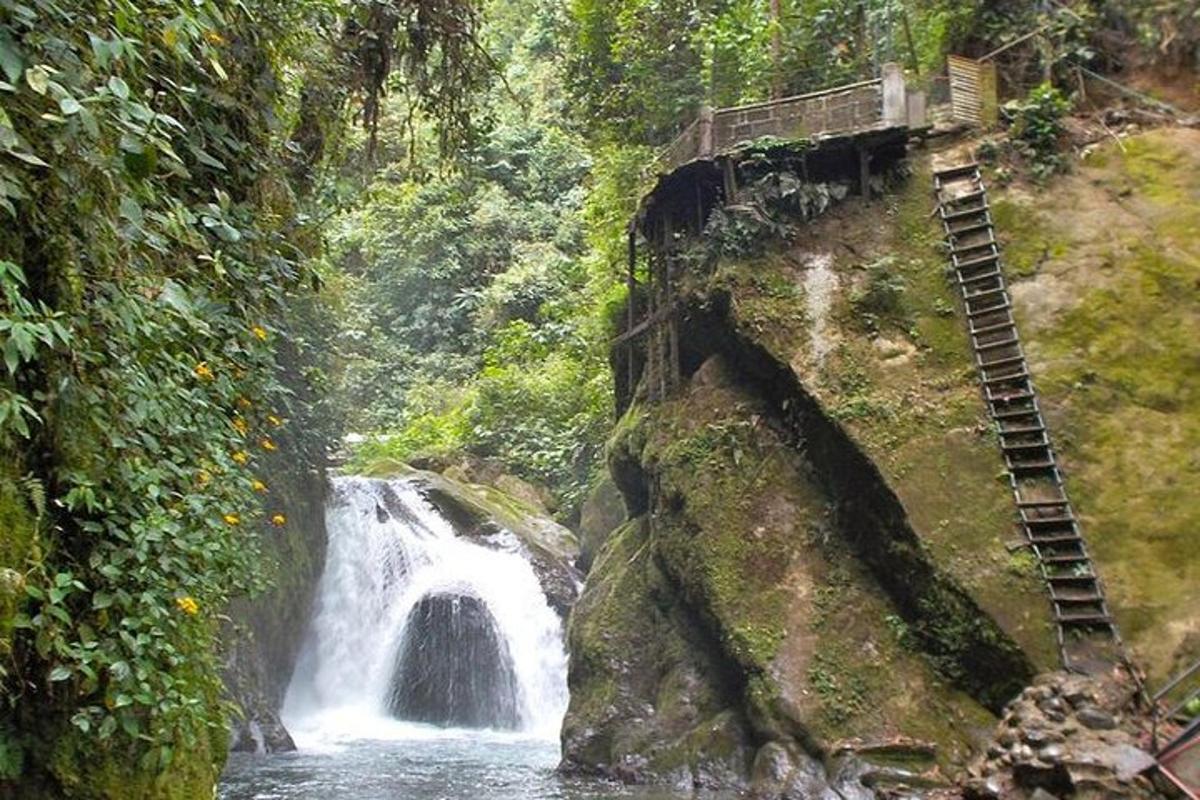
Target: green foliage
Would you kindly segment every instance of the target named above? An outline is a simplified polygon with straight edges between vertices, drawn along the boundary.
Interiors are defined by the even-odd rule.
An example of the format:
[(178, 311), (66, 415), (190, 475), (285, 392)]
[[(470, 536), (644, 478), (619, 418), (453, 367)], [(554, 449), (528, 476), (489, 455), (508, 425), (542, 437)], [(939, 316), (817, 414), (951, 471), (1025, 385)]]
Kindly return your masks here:
[(619, 249), (605, 250), (613, 230), (623, 230), (634, 204), (640, 160), (617, 148), (598, 156), (597, 191), (585, 207), (583, 188), (593, 163), (581, 137), (561, 124), (562, 103), (546, 44), (552, 11), (524, 1), (494, 4), (497, 21), (488, 35), (506, 55), (508, 86), (526, 105), (518, 107), (508, 93), (495, 96), (495, 126), (466, 156), (458, 172), (430, 176), (401, 161), (388, 166), (372, 180), (361, 202), (338, 219), (333, 242), (343, 301), (339, 398), (352, 409), (350, 425), (365, 436), (351, 465), (354, 469), (382, 458), (445, 461), (467, 454), (493, 459), (520, 476), (550, 487), (568, 513), (582, 501), (611, 412), (606, 342)]
[[(687, 4), (646, 0), (572, 0), (567, 25), (566, 74), (569, 91), (579, 103), (578, 114), (594, 129), (599, 140), (664, 144), (688, 122), (702, 103), (720, 107), (768, 99), (774, 89), (787, 96), (875, 76), (880, 63), (895, 59), (927, 74), (941, 65), (949, 42), (966, 38), (978, 13), (975, 5), (939, 0), (870, 0), (861, 4), (838, 0), (780, 0), (780, 19), (772, 19), (769, 3), (741, 0)], [(771, 56), (777, 40), (779, 59)]]
[(306, 14), (324, 12), (324, 3), (265, 2), (251, 12), (241, 4), (181, 1), (60, 3), (41, 0), (27, 5), (0, 2), (0, 217), (0, 338), (5, 364), (0, 380), (0, 450), (16, 470), (39, 546), (4, 553), (20, 587), (10, 651), (0, 667), (0, 778), (26, 770), (30, 781), (63, 778), (66, 762), (52, 762), (50, 743), (84, 737), (90, 765), (99, 770), (106, 753), (131, 769), (166, 770), (180, 748), (192, 748), (224, 727), (214, 643), (217, 616), (230, 597), (263, 585), (258, 528), (264, 500), (253, 471), (275, 445), (274, 430), (292, 413), (275, 354), (288, 332), (282, 320), (289, 297), (305, 278), (290, 191), (275, 177), (285, 51), (307, 34)]
[(1071, 103), (1059, 90), (1048, 83), (1043, 83), (1033, 89), (1023, 101), (1010, 101), (1005, 106), (1005, 111), (1010, 120), (1010, 133), (1017, 148), (1030, 160), (1035, 178), (1041, 180), (1065, 168), (1065, 163), (1059, 151), (1060, 140), (1064, 130), (1062, 119), (1070, 111)]
[(885, 256), (866, 265), (865, 270), (866, 274), (862, 285), (851, 294), (851, 303), (857, 315), (872, 330), (877, 329), (881, 319), (896, 319), (903, 311), (903, 297), (905, 289), (905, 282), (899, 271), (896, 256)]

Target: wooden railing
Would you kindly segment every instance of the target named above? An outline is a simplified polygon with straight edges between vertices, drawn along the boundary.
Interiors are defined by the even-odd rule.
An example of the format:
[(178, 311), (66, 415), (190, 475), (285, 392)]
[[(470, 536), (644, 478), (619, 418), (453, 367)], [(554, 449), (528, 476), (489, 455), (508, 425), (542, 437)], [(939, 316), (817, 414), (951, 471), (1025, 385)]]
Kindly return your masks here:
[(702, 108), (698, 118), (686, 127), (680, 135), (659, 153), (651, 165), (652, 172), (667, 174), (692, 161), (710, 159), (754, 140), (769, 136), (785, 139), (821, 138), (849, 135), (897, 127), (921, 127), (924, 123), (925, 106), (923, 93), (906, 85), (899, 65), (887, 64), (880, 78), (781, 99), (722, 109)]

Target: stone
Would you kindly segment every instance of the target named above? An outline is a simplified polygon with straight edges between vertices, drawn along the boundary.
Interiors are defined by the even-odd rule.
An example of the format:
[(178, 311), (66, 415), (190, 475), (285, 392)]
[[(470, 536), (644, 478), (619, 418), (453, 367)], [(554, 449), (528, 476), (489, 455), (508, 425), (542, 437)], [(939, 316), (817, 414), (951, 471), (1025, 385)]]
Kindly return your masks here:
[(1038, 748), (1048, 743), (1050, 739), (1047, 730), (1040, 728), (1028, 728), (1023, 733), (1022, 738), (1025, 743), (1034, 748)]
[(1040, 709), (1044, 712), (1060, 712), (1065, 711), (1065, 706), (1063, 702), (1060, 698), (1053, 696), (1045, 699), (1038, 704)]
[(1012, 772), (1015, 782), (1021, 786), (1031, 790), (1040, 788), (1054, 794), (1063, 795), (1070, 794), (1074, 788), (1074, 783), (1068, 770), (1061, 764), (1045, 764), (1031, 761), (1014, 765)]
[(983, 780), (973, 780), (966, 783), (963, 788), (963, 800), (1000, 800), (1003, 796), (1003, 785), (998, 777), (993, 776)]
[(1030, 795), (1029, 800), (1060, 800), (1057, 796), (1040, 787), (1035, 789), (1033, 793)]
[(1095, 730), (1109, 730), (1116, 727), (1116, 719), (1110, 714), (1094, 706), (1086, 705), (1079, 708), (1076, 712), (1076, 719), (1083, 725), (1088, 728)]
[(1155, 765), (1156, 761), (1150, 754), (1130, 744), (1117, 744), (1095, 749), (1096, 764), (1106, 767), (1116, 774), (1118, 778), (1124, 781), (1131, 781), (1138, 775)]
[(1006, 749), (1010, 747), (1017, 742), (1017, 736), (1016, 732), (1010, 729), (1004, 729), (999, 735), (997, 739), (1000, 746)]
[(1052, 764), (1056, 764), (1061, 762), (1065, 753), (1064, 747), (1060, 744), (1049, 744), (1038, 750), (1038, 758), (1042, 761)]
[(1047, 711), (1045, 714), (1047, 719), (1054, 723), (1059, 724), (1063, 722), (1067, 719), (1066, 714), (1060, 711)]
[(1032, 760), (1034, 755), (1033, 749), (1027, 745), (1020, 745), (1014, 753), (1014, 760), (1027, 761)]

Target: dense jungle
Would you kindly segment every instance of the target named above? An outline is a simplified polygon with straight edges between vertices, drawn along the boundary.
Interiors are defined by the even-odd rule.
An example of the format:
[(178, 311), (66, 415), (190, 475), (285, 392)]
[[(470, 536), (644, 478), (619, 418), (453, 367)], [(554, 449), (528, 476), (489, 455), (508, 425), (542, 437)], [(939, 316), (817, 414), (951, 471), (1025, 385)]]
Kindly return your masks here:
[(1185, 0), (0, 0), (0, 800), (463, 799), (1045, 800), (1200, 797), (1200, 2)]

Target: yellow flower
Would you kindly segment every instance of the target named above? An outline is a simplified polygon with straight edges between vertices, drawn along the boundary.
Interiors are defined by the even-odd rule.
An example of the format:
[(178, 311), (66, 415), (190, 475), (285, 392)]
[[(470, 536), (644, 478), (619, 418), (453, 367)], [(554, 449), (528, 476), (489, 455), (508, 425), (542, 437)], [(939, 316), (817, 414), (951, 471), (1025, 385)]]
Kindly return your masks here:
[(234, 417), (231, 424), (238, 433), (243, 435), (249, 430), (249, 426), (245, 419), (241, 417)]
[(207, 471), (202, 470), (197, 473), (197, 482), (200, 487), (206, 486), (210, 481), (211, 477)]
[(251, 328), (251, 330), (255, 337), (264, 342), (268, 339), (268, 332), (263, 326), (257, 325)]
[(205, 33), (205, 37), (210, 44), (217, 45), (221, 45), (225, 43), (225, 39), (218, 32), (210, 30)]
[(277, 450), (277, 445), (269, 438), (263, 438), (260, 443), (260, 445), (265, 451), (272, 452)]
[(282, 527), (286, 524), (287, 520), (285, 515), (281, 513), (275, 513), (271, 518), (271, 522), (274, 526), (278, 527)]
[(237, 403), (238, 407), (244, 409), (248, 409), (252, 407), (252, 402), (246, 397), (242, 396), (237, 399)]
[(274, 427), (279, 427), (283, 425), (283, 420), (277, 416), (273, 414), (269, 414), (266, 418), (269, 424)]
[(210, 380), (214, 377), (213, 373), (207, 364), (207, 362), (199, 362), (193, 369), (194, 374), (199, 378), (203, 380)]
[(267, 491), (267, 485), (260, 480), (256, 479), (252, 481), (251, 486), (254, 491), (262, 493)]
[(231, 526), (235, 526), (239, 525), (241, 521), (239, 515), (232, 513), (226, 513), (222, 518), (225, 523)]
[(237, 451), (232, 454), (231, 458), (239, 465), (246, 465), (249, 459), (249, 455), (243, 451)]
[(176, 598), (176, 605), (181, 611), (188, 615), (194, 615), (198, 613), (198, 605), (195, 599), (189, 596), (185, 596)]

